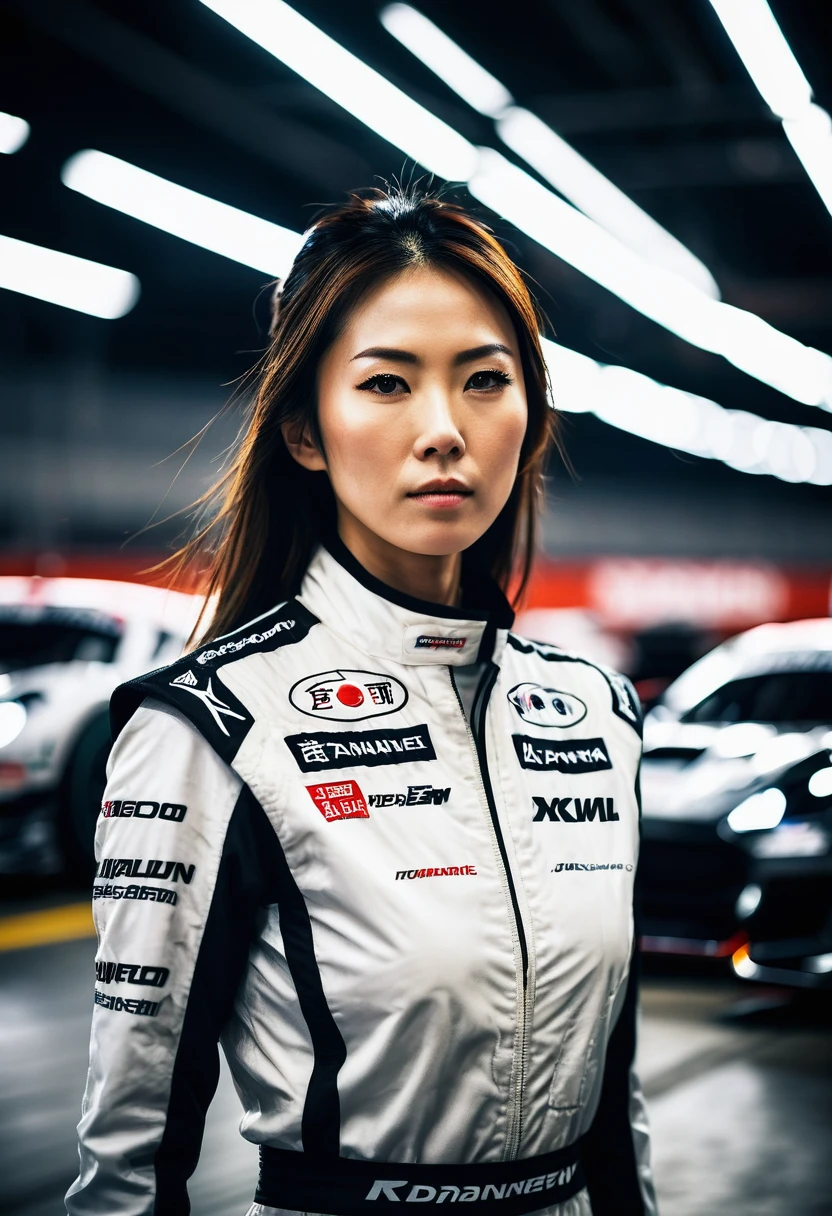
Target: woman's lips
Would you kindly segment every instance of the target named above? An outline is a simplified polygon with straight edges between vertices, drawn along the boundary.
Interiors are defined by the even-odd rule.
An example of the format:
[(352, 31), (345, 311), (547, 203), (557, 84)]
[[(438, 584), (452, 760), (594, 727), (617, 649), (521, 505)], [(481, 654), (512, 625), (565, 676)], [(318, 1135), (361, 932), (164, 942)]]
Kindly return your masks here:
[(431, 490), (411, 494), (407, 496), (432, 507), (445, 509), (457, 507), (468, 498), (472, 496), (473, 491), (451, 490), (446, 491), (438, 490)]

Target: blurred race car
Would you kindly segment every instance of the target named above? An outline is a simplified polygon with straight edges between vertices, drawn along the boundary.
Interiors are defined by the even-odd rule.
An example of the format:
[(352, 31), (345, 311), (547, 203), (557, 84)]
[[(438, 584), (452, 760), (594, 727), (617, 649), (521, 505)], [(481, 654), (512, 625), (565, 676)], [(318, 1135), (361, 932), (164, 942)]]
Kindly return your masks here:
[(736, 973), (744, 978), (810, 988), (832, 985), (832, 619), (759, 626), (717, 647), (676, 679), (646, 718), (642, 783), (643, 813), (640, 875), (644, 951), (731, 959)]
[(89, 871), (94, 824), (104, 784), (104, 768), (110, 744), (107, 706), (112, 689), (124, 680), (177, 658), (200, 609), (197, 597), (136, 584), (83, 579), (1, 577), (0, 582), (0, 874), (70, 872), (81, 875)]

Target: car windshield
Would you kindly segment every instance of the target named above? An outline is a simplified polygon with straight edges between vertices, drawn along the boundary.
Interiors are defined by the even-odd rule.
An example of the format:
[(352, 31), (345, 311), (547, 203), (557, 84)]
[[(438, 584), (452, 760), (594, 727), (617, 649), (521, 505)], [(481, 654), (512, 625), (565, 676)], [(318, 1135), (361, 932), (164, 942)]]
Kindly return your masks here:
[(757, 722), (775, 724), (818, 724), (832, 721), (832, 670), (802, 670), (798, 671), (783, 671), (740, 678), (727, 683), (712, 693), (682, 716), (682, 722), (718, 723)]
[(74, 661), (112, 661), (122, 630), (120, 622), (97, 611), (27, 606), (0, 606), (0, 672), (9, 672), (50, 664)]

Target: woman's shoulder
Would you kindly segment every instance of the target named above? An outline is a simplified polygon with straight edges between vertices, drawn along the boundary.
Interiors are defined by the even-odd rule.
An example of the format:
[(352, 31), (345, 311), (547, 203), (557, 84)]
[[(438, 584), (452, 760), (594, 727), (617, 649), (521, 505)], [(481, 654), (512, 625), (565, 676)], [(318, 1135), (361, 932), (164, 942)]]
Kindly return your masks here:
[(318, 621), (301, 602), (293, 600), (278, 605), (230, 633), (208, 641), (167, 666), (137, 677), (120, 685), (111, 696), (110, 711), (113, 738), (117, 738), (147, 700), (168, 706), (190, 722), (227, 761), (233, 756), (253, 723), (251, 715), (233, 691), (235, 666), (256, 656), (278, 651), (302, 640)]
[(187, 715), (173, 705), (152, 696), (144, 696), (120, 731), (115, 733), (109, 764), (130, 762), (147, 765), (167, 763), (167, 758), (174, 754), (191, 764), (202, 755), (216, 760), (214, 750)]

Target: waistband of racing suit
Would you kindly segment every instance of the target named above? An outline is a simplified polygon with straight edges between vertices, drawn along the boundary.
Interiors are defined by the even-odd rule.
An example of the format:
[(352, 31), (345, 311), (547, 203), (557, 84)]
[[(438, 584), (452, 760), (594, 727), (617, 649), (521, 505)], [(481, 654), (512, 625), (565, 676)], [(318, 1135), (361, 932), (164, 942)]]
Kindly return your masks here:
[(260, 1177), (254, 1201), (263, 1206), (336, 1216), (370, 1216), (393, 1202), (419, 1202), (424, 1210), (446, 1202), (465, 1202), (472, 1205), (467, 1211), (498, 1212), (510, 1216), (523, 1216), (574, 1197), (586, 1184), (580, 1160), (580, 1140), (570, 1146), (542, 1155), (500, 1163), (423, 1165), (410, 1163), (380, 1162), (321, 1156), (260, 1145)]

